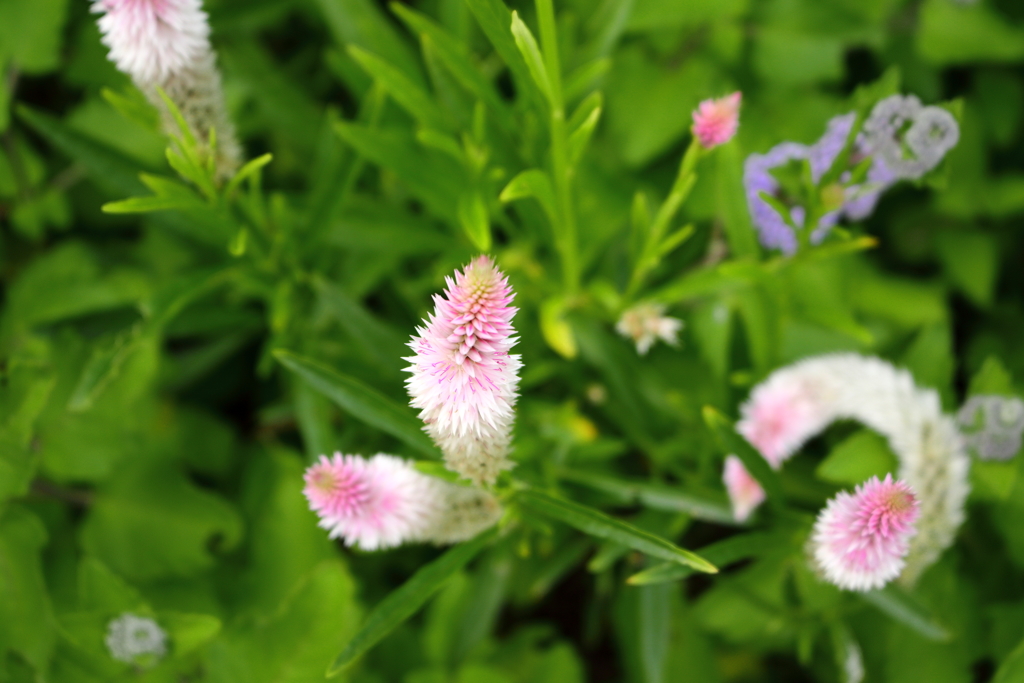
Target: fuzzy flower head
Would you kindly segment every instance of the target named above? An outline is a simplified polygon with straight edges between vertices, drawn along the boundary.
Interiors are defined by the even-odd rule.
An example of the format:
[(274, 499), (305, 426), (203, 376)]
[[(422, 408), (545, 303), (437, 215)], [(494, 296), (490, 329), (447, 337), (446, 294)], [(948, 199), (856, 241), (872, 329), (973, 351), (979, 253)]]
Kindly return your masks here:
[(918, 502), (909, 485), (901, 481), (893, 481), (890, 474), (882, 482), (875, 477), (858, 486), (854, 494), (840, 492), (819, 515), (815, 524), (811, 540), (814, 559), (827, 580), (843, 589), (863, 591), (880, 588), (900, 574), (909, 548), (909, 540), (916, 533), (915, 524), (919, 514)]
[(957, 421), (966, 446), (979, 458), (985, 460), (1008, 460), (1020, 451), (1024, 429), (1024, 402), (1019, 399), (995, 395), (977, 395), (971, 397), (958, 412)]
[(198, 61), (210, 50), (207, 16), (201, 9), (201, 0), (98, 0), (92, 4), (92, 11), (104, 14), (98, 21), (104, 44), (110, 49), (109, 57), (121, 71), (130, 75), (139, 84), (158, 83)]
[(723, 475), (723, 480), (732, 506), (734, 519), (738, 522), (745, 522), (756, 508), (766, 499), (766, 493), (759, 483), (748, 471), (736, 455), (728, 455), (725, 460)]
[(645, 355), (654, 343), (659, 339), (670, 345), (678, 345), (678, 333), (683, 326), (683, 321), (664, 315), (665, 309), (663, 305), (648, 303), (642, 303), (634, 306), (623, 313), (616, 325), (616, 329), (622, 336), (634, 340), (639, 355)]
[(500, 471), (513, 467), (508, 455), (519, 379), (520, 356), (508, 353), (517, 341), (511, 322), (518, 309), (510, 305), (514, 296), (506, 278), (488, 256), (479, 256), (452, 278), (447, 278), (445, 296), (434, 296), (435, 310), (409, 343), (415, 355), (404, 359), (411, 362), (407, 384), (412, 406), (419, 410), (427, 432), (441, 449), (448, 468), (477, 483), (493, 483)]
[(710, 99), (702, 101), (693, 113), (693, 133), (702, 146), (706, 149), (710, 149), (727, 142), (733, 138), (737, 131), (739, 123), (739, 111), (742, 95), (739, 91), (718, 99)]
[(154, 620), (126, 613), (108, 623), (105, 642), (112, 657), (119, 661), (137, 664), (148, 659), (161, 659), (167, 652), (167, 634)]
[(349, 546), (357, 544), (365, 551), (397, 546), (420, 535), (428, 506), (424, 492), (427, 487), (423, 476), (400, 458), (381, 454), (368, 460), (359, 456), (336, 454), (330, 459), (323, 456), (305, 472), (305, 494), (312, 510), (321, 517), (320, 525), (329, 530), (331, 538), (341, 538)]
[(357, 544), (364, 550), (384, 549), (409, 542), (429, 542), (445, 544), (467, 540), (495, 523), (501, 515), (501, 506), (491, 494), (480, 489), (463, 487), (419, 472), (411, 462), (391, 455), (379, 454), (368, 459), (355, 455), (336, 454), (330, 459), (323, 456), (305, 472), (305, 493), (312, 510), (320, 516), (320, 526), (330, 530), (330, 538), (340, 538), (349, 546)]

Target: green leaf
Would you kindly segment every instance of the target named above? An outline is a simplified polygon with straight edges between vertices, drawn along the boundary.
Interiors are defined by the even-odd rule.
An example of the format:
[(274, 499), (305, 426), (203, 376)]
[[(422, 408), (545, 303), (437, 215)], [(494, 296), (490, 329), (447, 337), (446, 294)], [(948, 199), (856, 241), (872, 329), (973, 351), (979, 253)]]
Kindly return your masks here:
[(592, 109), (587, 117), (570, 135), (568, 141), (569, 163), (573, 165), (577, 164), (588, 144), (599, 121), (602, 109), (599, 106)]
[(433, 458), (438, 456), (437, 450), (423, 431), (420, 422), (409, 409), (397, 404), (374, 389), (353, 378), (338, 373), (326, 366), (288, 351), (279, 349), (274, 352), (275, 357), (287, 368), (294, 372), (311, 386), (328, 397), (344, 410), (370, 425), (394, 436), (422, 455)]
[(371, 76), (381, 85), (388, 94), (414, 118), (425, 126), (442, 130), (451, 129), (451, 120), (439, 109), (430, 95), (400, 71), (379, 57), (354, 45), (348, 45), (348, 52), (360, 65)]
[(509, 202), (519, 199), (532, 197), (538, 201), (553, 226), (558, 224), (556, 202), (554, 188), (549, 175), (545, 171), (538, 169), (529, 169), (518, 174), (507, 184), (500, 194), (499, 199), (503, 202)]
[(68, 0), (42, 0), (27, 4), (18, 0), (0, 0), (0, 46), (0, 63), (10, 61), (18, 70), (28, 74), (42, 74), (57, 68), (60, 64), (63, 31), (69, 4)]
[(540, 307), (540, 324), (543, 337), (549, 346), (564, 358), (569, 359), (575, 358), (578, 351), (576, 340), (571, 326), (565, 317), (566, 307), (566, 300), (561, 297), (553, 297), (545, 300)]
[(309, 683), (323, 680), (325, 665), (357, 628), (361, 610), (355, 596), (356, 584), (341, 559), (329, 559), (321, 562), (292, 586), (286, 599), (278, 604), (270, 614), (257, 619), (236, 619), (214, 640), (205, 647), (208, 654), (204, 659), (205, 680), (211, 683)]
[(211, 547), (227, 552), (239, 542), (242, 532), (241, 520), (233, 507), (220, 497), (196, 487), (179, 471), (169, 464), (140, 461), (123, 466), (96, 495), (81, 531), (81, 546), (122, 576), (137, 580), (190, 576), (215, 565)]
[(859, 593), (859, 597), (875, 607), (896, 621), (906, 626), (929, 640), (948, 641), (951, 637), (950, 633), (933, 618), (920, 604), (904, 591), (895, 585), (891, 584), (881, 589)]
[(428, 41), (443, 64), (467, 91), (489, 106), (504, 129), (511, 130), (513, 125), (511, 111), (494, 86), (484, 75), (473, 61), (465, 45), (432, 20), (404, 5), (393, 1), (389, 7), (411, 30), (419, 34), (422, 41)]
[(56, 632), (53, 614), (43, 575), (39, 552), (47, 541), (46, 529), (37, 518), (21, 506), (11, 505), (6, 508), (0, 517), (0, 656), (10, 649), (18, 653), (39, 671), (44, 671), (54, 648)]
[(268, 164), (272, 161), (273, 157), (272, 153), (266, 153), (249, 161), (242, 166), (231, 179), (225, 188), (223, 195), (230, 198), (240, 185), (247, 179), (256, 175)]
[(1015, 395), (1012, 376), (997, 356), (988, 356), (978, 371), (971, 377), (967, 393), (968, 395), (981, 394), (993, 394), (1007, 396)]
[(992, 683), (1021, 683), (1024, 679), (1024, 639), (1000, 665), (992, 679)]
[(715, 199), (716, 211), (721, 218), (729, 245), (732, 253), (738, 257), (758, 257), (760, 252), (755, 231), (750, 219), (742, 179), (743, 162), (740, 149), (735, 140), (716, 149), (714, 162), (715, 166)]
[(670, 584), (645, 585), (639, 589), (638, 616), (641, 667), (644, 683), (662, 683), (665, 678), (665, 665), (670, 643), (675, 604), (672, 598), (674, 587)]
[(695, 554), (661, 538), (625, 522), (612, 518), (597, 510), (567, 500), (554, 497), (541, 491), (520, 491), (515, 498), (533, 511), (563, 522), (589, 535), (619, 543), (654, 557), (690, 566), (699, 571), (711, 573), (717, 573), (715, 566)]
[(888, 473), (894, 473), (898, 467), (898, 462), (885, 438), (870, 430), (860, 430), (836, 446), (818, 466), (815, 473), (821, 479), (840, 484), (858, 484), (873, 476), (883, 478)]
[(339, 45), (355, 45), (379, 56), (400, 69), (405, 75), (421, 87), (426, 84), (414, 49), (388, 19), (378, 4), (370, 0), (317, 0), (328, 26)]
[[(780, 534), (768, 532), (754, 532), (730, 537), (699, 549), (700, 555), (720, 568), (748, 558), (757, 557), (777, 548), (785, 542)], [(675, 581), (685, 578), (695, 573), (693, 569), (673, 563), (662, 563), (644, 570), (629, 577), (626, 582), (631, 585), (643, 585)]]
[(649, 508), (671, 512), (683, 512), (695, 518), (728, 525), (735, 524), (728, 502), (724, 497), (714, 498), (699, 495), (686, 491), (682, 488), (636, 481), (576, 470), (559, 470), (558, 475), (563, 479), (618, 497), (624, 505), (639, 503)]
[(782, 504), (783, 499), (782, 485), (778, 475), (771, 467), (766, 459), (759, 453), (741, 436), (736, 432), (733, 423), (724, 415), (710, 406), (704, 406), (702, 413), (705, 423), (715, 436), (723, 453), (738, 455), (747, 471), (764, 487), (769, 501), (776, 505)]
[(372, 359), (378, 367), (393, 375), (397, 376), (402, 365), (402, 356), (409, 352), (403, 338), (388, 324), (371, 313), (365, 306), (339, 287), (324, 279), (317, 279), (315, 283), (321, 306), (329, 313), (360, 348), (368, 359)]
[(491, 248), (491, 234), (489, 216), (486, 202), (479, 191), (471, 191), (460, 196), (457, 209), (459, 220), (464, 232), (478, 251), (487, 253)]
[(479, 535), (473, 539), (447, 550), (443, 555), (422, 567), (405, 583), (382, 600), (370, 614), (360, 629), (330, 666), (327, 675), (332, 676), (346, 669), (393, 630), (408, 619), (451, 578), (497, 537), (497, 530), (493, 529)]
[(157, 621), (166, 631), (173, 646), (174, 657), (182, 657), (187, 655), (213, 640), (220, 633), (222, 626), (221, 620), (211, 615), (174, 612), (158, 612)]
[(981, 62), (1010, 62), (1019, 60), (1024, 54), (1024, 30), (1008, 22), (985, 4), (964, 5), (936, 0), (926, 0), (919, 9), (919, 30), (915, 32), (918, 52), (925, 61), (941, 66)]
[(448, 220), (454, 219), (457, 201), (467, 183), (465, 169), (450, 158), (424, 149), (412, 133), (404, 129), (379, 129), (342, 122), (337, 122), (335, 129), (344, 141), (365, 157), (376, 164), (392, 171), (435, 215)]
[(511, 71), (517, 87), (517, 92), (526, 92), (533, 82), (529, 69), (520, 53), (510, 28), (512, 23), (512, 14), (502, 0), (464, 0), (484, 33), (502, 59)]
[(96, 345), (90, 358), (86, 364), (68, 403), (68, 410), (75, 412), (87, 410), (111, 380), (116, 376), (128, 355), (134, 350), (139, 334), (139, 328), (133, 328), (117, 335), (105, 345)]
[(519, 17), (517, 12), (513, 11), (511, 15), (511, 30), (517, 48), (524, 61), (535, 84), (547, 100), (552, 109), (557, 108), (560, 104), (556, 101), (552, 83), (538, 44), (531, 31)]
[(997, 241), (994, 234), (971, 230), (942, 230), (936, 236), (936, 246), (944, 271), (955, 287), (965, 294), (970, 300), (979, 306), (986, 307), (991, 305), (998, 273), (999, 257)]

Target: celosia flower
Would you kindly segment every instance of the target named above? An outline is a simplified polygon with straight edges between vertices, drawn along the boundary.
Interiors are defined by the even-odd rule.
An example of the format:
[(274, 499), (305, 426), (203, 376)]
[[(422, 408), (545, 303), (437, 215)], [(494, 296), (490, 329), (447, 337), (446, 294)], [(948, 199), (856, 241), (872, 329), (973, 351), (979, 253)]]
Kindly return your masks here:
[(743, 418), (736, 428), (772, 463), (785, 459), (835, 419), (855, 419), (885, 436), (900, 462), (898, 477), (919, 493), (920, 517), (917, 535), (913, 538), (900, 581), (909, 585), (951, 544), (964, 517), (964, 506), (969, 489), (968, 478), (969, 461), (964, 452), (962, 439), (952, 419), (943, 414), (937, 392), (916, 387), (910, 374), (880, 359), (851, 354), (833, 354), (804, 360), (776, 371), (753, 390), (747, 403), (742, 408)]
[(896, 94), (879, 101), (864, 124), (864, 143), (867, 150), (881, 159), (897, 178), (917, 179), (938, 165), (947, 152), (955, 146), (959, 139), (959, 127), (954, 117), (948, 111), (936, 106), (922, 106), (919, 99), (912, 95), (904, 96)]
[(374, 550), (397, 546), (407, 542), (452, 543), (468, 539), (495, 523), (502, 511), (496, 499), (485, 491), (463, 487), (420, 473), (410, 462), (391, 455), (379, 454), (367, 460), (360, 456), (336, 454), (330, 459), (323, 456), (306, 471), (304, 492), (312, 510), (320, 516), (320, 526), (329, 530), (331, 538), (340, 538), (349, 546), (358, 544), (362, 550)]
[(109, 57), (121, 71), (128, 74), (139, 88), (162, 114), (162, 124), (168, 135), (179, 135), (178, 125), (157, 91), (161, 88), (178, 109), (202, 149), (207, 144), (212, 130), (216, 132), (217, 146), (215, 157), (217, 172), (222, 177), (230, 175), (239, 165), (241, 150), (226, 112), (220, 78), (209, 41), (209, 27), (200, 0), (98, 0), (92, 4), (92, 11), (103, 14), (98, 21), (103, 43), (110, 48)]
[(447, 278), (445, 296), (434, 296), (435, 310), (409, 343), (416, 355), (404, 359), (411, 362), (407, 384), (412, 406), (419, 409), (427, 432), (441, 449), (448, 468), (477, 483), (493, 483), (499, 472), (514, 465), (508, 458), (517, 392), (520, 356), (508, 353), (517, 341), (511, 322), (517, 310), (510, 305), (514, 295), (506, 279), (488, 256), (479, 256), (453, 278)]
[(738, 522), (745, 522), (751, 514), (766, 498), (765, 492), (760, 484), (748, 471), (736, 455), (728, 455), (725, 460), (723, 474), (723, 479), (732, 507), (734, 519)]
[(166, 653), (166, 645), (167, 635), (154, 620), (129, 613), (125, 613), (108, 624), (105, 642), (112, 657), (117, 660), (129, 663), (136, 663), (139, 658), (149, 656), (161, 659)]
[(92, 4), (91, 11), (104, 14), (98, 21), (103, 43), (110, 48), (109, 57), (121, 71), (128, 74), (139, 84), (158, 84), (200, 60), (210, 49), (207, 16), (201, 9), (201, 0), (98, 0)]
[(398, 457), (379, 454), (368, 460), (359, 456), (335, 454), (331, 459), (321, 456), (320, 461), (309, 468), (304, 477), (306, 484), (304, 491), (312, 510), (321, 517), (320, 525), (329, 530), (331, 538), (342, 538), (347, 546), (358, 544), (361, 549), (372, 550), (397, 546), (409, 540), (419, 538), (429, 511), (428, 492), (425, 477)]
[(623, 313), (616, 325), (616, 330), (623, 336), (633, 340), (639, 354), (645, 355), (656, 340), (660, 339), (670, 345), (677, 345), (678, 341), (677, 337), (678, 333), (683, 326), (683, 321), (675, 318), (664, 316), (665, 306), (651, 303), (642, 303), (634, 306)]
[(840, 492), (819, 515), (815, 524), (811, 540), (814, 559), (827, 580), (843, 589), (863, 591), (880, 588), (900, 574), (909, 548), (909, 540), (916, 532), (914, 524), (919, 514), (919, 504), (909, 485), (888, 475), (883, 482), (874, 477), (858, 486), (855, 493)]
[(738, 129), (739, 119), (739, 110), (742, 96), (739, 91), (718, 99), (710, 99), (700, 102), (697, 110), (693, 112), (693, 133), (704, 149), (709, 149), (725, 143), (732, 139)]
[(958, 412), (957, 421), (965, 441), (965, 445), (982, 460), (1008, 460), (1020, 451), (1024, 429), (1024, 403), (1020, 399), (995, 395), (977, 395), (971, 397)]

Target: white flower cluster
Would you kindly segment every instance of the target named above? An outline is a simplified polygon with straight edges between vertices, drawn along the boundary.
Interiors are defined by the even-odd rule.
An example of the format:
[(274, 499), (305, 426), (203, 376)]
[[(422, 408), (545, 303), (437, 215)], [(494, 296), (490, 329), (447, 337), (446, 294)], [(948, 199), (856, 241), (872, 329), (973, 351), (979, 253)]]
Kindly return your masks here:
[(909, 586), (952, 543), (964, 517), (964, 504), (969, 491), (968, 478), (969, 463), (955, 421), (943, 413), (937, 392), (917, 387), (910, 374), (880, 359), (853, 354), (832, 354), (807, 359), (776, 371), (752, 392), (751, 399), (743, 408), (744, 417), (736, 428), (772, 462), (780, 462), (829, 424), (838, 419), (855, 419), (885, 436), (900, 462), (897, 478), (907, 483), (919, 498), (920, 516), (900, 580)]
[(645, 355), (659, 338), (667, 344), (674, 346), (678, 344), (678, 334), (683, 326), (683, 321), (676, 318), (665, 316), (665, 306), (651, 303), (642, 303), (634, 306), (624, 312), (616, 324), (616, 329), (620, 335), (633, 340), (640, 355)]
[(917, 179), (935, 167), (959, 141), (959, 127), (955, 118), (946, 110), (936, 106), (923, 106), (918, 98), (912, 95), (903, 96), (897, 94), (879, 101), (874, 107), (863, 128), (865, 147), (872, 154), (879, 156), (887, 167), (899, 178)]
[(994, 395), (975, 395), (968, 400), (958, 413), (957, 421), (964, 438), (965, 446), (979, 458), (985, 460), (1006, 460), (1011, 458), (1021, 450), (1024, 427), (1024, 400)]
[(154, 620), (129, 613), (126, 613), (109, 622), (105, 642), (112, 657), (117, 660), (134, 664), (138, 658), (149, 655), (160, 659), (166, 654), (167, 648), (166, 643), (167, 635)]

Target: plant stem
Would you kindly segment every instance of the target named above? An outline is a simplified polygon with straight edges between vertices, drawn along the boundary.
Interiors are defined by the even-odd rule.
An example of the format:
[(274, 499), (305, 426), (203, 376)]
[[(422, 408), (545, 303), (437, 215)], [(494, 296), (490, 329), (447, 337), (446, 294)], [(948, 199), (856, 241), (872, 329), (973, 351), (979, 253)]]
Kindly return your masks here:
[(568, 157), (568, 139), (561, 83), (560, 65), (555, 18), (552, 0), (535, 0), (540, 28), (541, 46), (552, 94), (550, 127), (551, 133), (551, 159), (560, 226), (556, 226), (556, 245), (561, 257), (566, 296), (573, 297), (578, 291), (581, 277), (579, 264), (578, 243), (575, 210), (572, 195), (573, 170)]
[(647, 234), (641, 254), (633, 271), (626, 294), (626, 301), (631, 300), (636, 294), (648, 273), (657, 264), (659, 248), (672, 221), (687, 198), (697, 179), (694, 169), (703, 149), (696, 137), (694, 136), (681, 161), (679, 171), (669, 194), (661, 205)]

